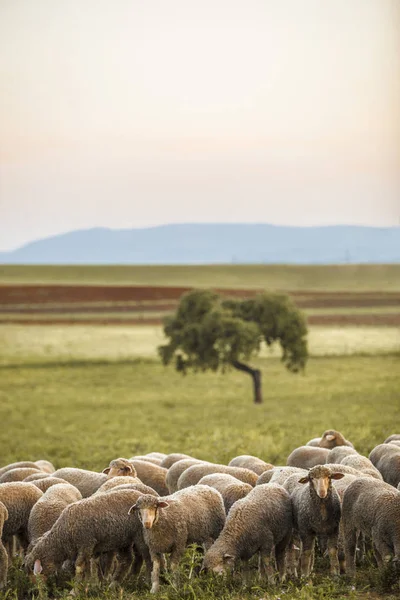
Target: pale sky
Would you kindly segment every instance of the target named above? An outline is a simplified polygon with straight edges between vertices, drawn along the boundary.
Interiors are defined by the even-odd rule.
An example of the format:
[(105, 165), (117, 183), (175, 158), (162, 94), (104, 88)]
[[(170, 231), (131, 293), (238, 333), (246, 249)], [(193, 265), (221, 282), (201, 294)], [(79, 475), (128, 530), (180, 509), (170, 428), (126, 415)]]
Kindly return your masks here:
[(112, 0), (0, 0), (0, 250), (12, 249), (28, 241), (66, 231), (97, 226), (123, 228), (182, 222), (258, 222), (295, 225), (339, 224), (400, 225), (400, 0)]

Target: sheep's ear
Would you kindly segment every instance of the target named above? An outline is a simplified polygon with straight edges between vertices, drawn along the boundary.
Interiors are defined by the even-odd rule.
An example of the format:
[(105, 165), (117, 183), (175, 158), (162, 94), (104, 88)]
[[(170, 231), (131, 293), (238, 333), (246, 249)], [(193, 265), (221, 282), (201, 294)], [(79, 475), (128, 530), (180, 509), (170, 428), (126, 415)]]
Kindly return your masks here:
[(306, 476), (297, 481), (302, 484), (305, 484), (309, 482), (309, 476)]
[(224, 553), (223, 559), (224, 561), (233, 560), (234, 560), (235, 557), (232, 555), (226, 553), (225, 555)]
[(343, 478), (345, 474), (344, 473), (336, 472), (331, 475), (331, 479), (339, 480), (339, 479)]
[(158, 508), (165, 508), (169, 506), (169, 503), (165, 501), (158, 501), (158, 505), (157, 503)]
[(33, 572), (35, 576), (40, 575), (43, 569), (41, 563), (40, 559), (37, 559), (34, 564), (34, 567)]
[(128, 472), (132, 474), (133, 473), (133, 469), (132, 466), (126, 466), (122, 469), (126, 472)]
[(137, 504), (135, 504), (131, 506), (128, 512), (128, 516), (129, 515), (133, 512), (137, 510), (138, 510), (138, 508)]
[(332, 441), (337, 438), (336, 437), (336, 436), (331, 434), (329, 434), (326, 436), (326, 440), (328, 441)]
[(111, 468), (109, 467), (105, 468), (102, 472), (104, 474), (108, 474), (110, 472)]

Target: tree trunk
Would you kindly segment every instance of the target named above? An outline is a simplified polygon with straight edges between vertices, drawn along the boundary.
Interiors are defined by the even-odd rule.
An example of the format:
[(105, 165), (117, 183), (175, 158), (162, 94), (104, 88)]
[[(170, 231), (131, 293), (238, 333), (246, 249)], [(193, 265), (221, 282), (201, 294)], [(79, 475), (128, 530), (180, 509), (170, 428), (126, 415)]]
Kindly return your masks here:
[(254, 403), (262, 403), (261, 375), (261, 371), (258, 369), (254, 369), (245, 364), (238, 361), (232, 361), (232, 366), (237, 369), (243, 371), (247, 373), (251, 376), (253, 380), (254, 394)]

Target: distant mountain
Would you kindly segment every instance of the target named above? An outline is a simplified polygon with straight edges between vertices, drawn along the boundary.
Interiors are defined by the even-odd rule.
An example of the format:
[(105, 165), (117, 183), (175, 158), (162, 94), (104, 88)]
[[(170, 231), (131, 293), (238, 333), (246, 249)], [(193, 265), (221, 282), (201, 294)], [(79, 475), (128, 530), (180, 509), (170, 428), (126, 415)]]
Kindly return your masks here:
[(211, 263), (284, 263), (311, 264), (370, 263), (400, 263), (400, 227), (383, 228), (352, 226), (304, 227), (277, 226), (265, 224), (177, 224), (149, 228), (115, 230), (102, 228), (74, 231), (29, 243), (11, 252), (0, 252), (0, 263), (5, 264), (188, 264)]

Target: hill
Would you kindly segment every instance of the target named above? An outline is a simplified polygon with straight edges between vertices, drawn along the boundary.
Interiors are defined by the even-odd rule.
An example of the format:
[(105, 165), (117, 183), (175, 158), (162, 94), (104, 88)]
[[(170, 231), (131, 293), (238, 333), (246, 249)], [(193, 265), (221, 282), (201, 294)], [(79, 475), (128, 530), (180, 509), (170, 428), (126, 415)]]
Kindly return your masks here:
[(31, 242), (13, 251), (0, 253), (0, 263), (5, 264), (223, 264), (229, 263), (278, 264), (334, 264), (357, 263), (400, 263), (400, 227), (390, 228), (381, 228), (354, 226), (300, 227), (277, 226), (265, 224), (177, 224), (149, 228), (112, 230), (105, 228), (97, 228), (75, 231)]

